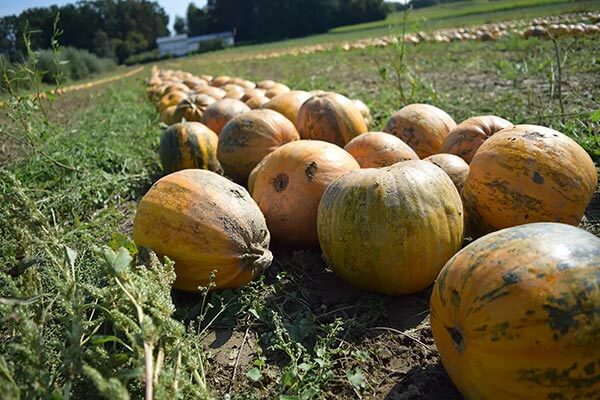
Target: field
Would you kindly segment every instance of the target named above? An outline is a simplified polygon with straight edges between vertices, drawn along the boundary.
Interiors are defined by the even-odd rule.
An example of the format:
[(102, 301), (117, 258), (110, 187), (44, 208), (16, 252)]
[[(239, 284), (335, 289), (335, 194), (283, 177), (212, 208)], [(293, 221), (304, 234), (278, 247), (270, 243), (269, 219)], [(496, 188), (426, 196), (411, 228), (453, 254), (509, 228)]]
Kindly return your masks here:
[[(10, 103), (0, 116), (0, 393), (10, 397), (80, 398), (91, 393), (94, 398), (126, 398), (122, 388), (127, 387), (132, 398), (143, 398), (144, 355), (150, 342), (155, 350), (155, 397), (209, 397), (304, 399), (312, 398), (461, 399), (442, 367), (431, 334), (428, 311), (430, 289), (410, 296), (391, 297), (363, 292), (346, 284), (325, 267), (319, 251), (274, 247), (275, 262), (260, 279), (241, 289), (194, 295), (169, 291), (169, 268), (135, 268), (126, 271), (116, 254), (104, 248), (128, 246), (136, 204), (161, 173), (157, 152), (161, 132), (158, 113), (145, 96), (143, 79), (150, 75), (149, 65), (141, 73), (113, 83), (60, 96), (51, 101)], [(495, 42), (426, 43), (415, 46), (340, 50), (263, 60), (236, 61), (234, 55), (331, 40), (339, 35), (345, 39), (390, 33), (387, 24), (398, 20), (395, 14), (386, 22), (335, 30), (327, 35), (276, 44), (256, 46), (160, 62), (159, 68), (181, 69), (197, 74), (238, 76), (255, 81), (272, 78), (296, 89), (336, 91), (365, 102), (375, 117), (371, 130), (381, 130), (392, 112), (409, 103), (429, 103), (442, 108), (458, 122), (474, 115), (495, 114), (514, 122), (549, 126), (571, 136), (586, 149), (598, 166), (600, 155), (600, 51), (597, 36), (549, 40), (507, 37)], [(439, 19), (445, 9), (421, 10), (410, 18), (431, 17), (440, 26), (489, 21), (524, 14), (504, 5), (483, 15), (475, 8), (452, 7), (452, 17)], [(581, 226), (600, 237), (600, 195), (598, 191)], [(155, 265), (157, 261), (138, 254), (137, 264)], [(547, 0), (541, 9), (553, 13), (558, 3)], [(598, 8), (598, 2), (573, 3), (576, 7)]]

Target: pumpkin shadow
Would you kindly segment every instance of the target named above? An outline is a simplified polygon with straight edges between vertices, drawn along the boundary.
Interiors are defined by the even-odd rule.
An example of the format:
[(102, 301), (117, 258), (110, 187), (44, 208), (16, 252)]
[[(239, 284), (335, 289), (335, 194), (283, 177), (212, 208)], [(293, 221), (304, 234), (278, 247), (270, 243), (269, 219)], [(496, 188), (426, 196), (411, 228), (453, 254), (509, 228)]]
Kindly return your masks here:
[(389, 392), (383, 398), (386, 400), (449, 400), (459, 400), (464, 398), (453, 384), (441, 365), (437, 364), (430, 364), (415, 367), (402, 376), (401, 380), (393, 386)]

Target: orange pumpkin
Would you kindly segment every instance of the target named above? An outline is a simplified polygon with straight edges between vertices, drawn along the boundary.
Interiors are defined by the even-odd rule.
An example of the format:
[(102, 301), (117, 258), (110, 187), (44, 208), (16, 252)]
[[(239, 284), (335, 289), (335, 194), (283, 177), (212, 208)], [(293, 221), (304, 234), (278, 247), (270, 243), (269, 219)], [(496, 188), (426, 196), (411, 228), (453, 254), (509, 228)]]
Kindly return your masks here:
[(398, 162), (410, 160), (418, 160), (419, 158), (415, 152), (406, 144), (400, 139), (395, 136), (382, 132), (368, 132), (355, 137), (343, 148), (347, 151), (356, 159), (362, 168), (378, 168), (392, 165)]
[(272, 98), (280, 94), (290, 91), (289, 87), (285, 85), (280, 83), (276, 83), (276, 84), (271, 87), (271, 88), (267, 90), (265, 96), (269, 98)]
[(313, 95), (305, 91), (294, 90), (280, 94), (274, 97), (262, 107), (276, 111), (282, 114), (294, 124), (296, 124), (299, 110), (303, 103)]
[(165, 109), (161, 114), (161, 116), (160, 121), (168, 125), (172, 125), (173, 124), (181, 121), (181, 119), (177, 120), (176, 109), (177, 111), (177, 106), (173, 105), (175, 106), (170, 106)]
[(202, 118), (202, 110), (198, 107), (188, 98), (181, 101), (177, 106), (173, 114), (173, 119), (178, 122), (184, 119), (187, 121), (193, 121), (200, 122)]
[(292, 141), (299, 140), (299, 135), (293, 124), (282, 115), (272, 110), (252, 110), (232, 118), (224, 127), (219, 134), (218, 157), (227, 175), (241, 183), (246, 183), (249, 175), (252, 170), (265, 156), (284, 144)]
[(189, 100), (202, 112), (204, 112), (209, 106), (217, 101), (217, 100), (210, 96), (203, 94), (198, 94), (190, 96)]
[(189, 96), (181, 91), (174, 91), (168, 93), (161, 97), (161, 98), (157, 104), (157, 110), (161, 113), (169, 107), (171, 106), (175, 106), (183, 100)]
[(204, 94), (214, 98), (218, 100), (219, 99), (224, 98), (227, 94), (227, 92), (219, 88), (211, 86), (203, 86), (201, 87), (197, 87), (194, 89), (197, 94)]
[(365, 103), (358, 99), (353, 99), (355, 100), (352, 100), (357, 109), (359, 110), (363, 117), (367, 126), (367, 128), (369, 127), (372, 121), (372, 117), (369, 108)]
[(456, 254), (443, 268), (433, 288), (430, 305), (432, 333), (443, 364), (453, 382), (467, 399), (591, 399), (600, 397), (599, 361), (600, 291), (600, 239), (585, 231), (568, 225), (553, 223), (534, 223), (506, 229), (490, 234), (475, 241)]
[(320, 202), (317, 221), (319, 241), (325, 260), (335, 273), (347, 281), (363, 289), (394, 295), (417, 292), (431, 285), (446, 262), (460, 249), (463, 239), (463, 210), (460, 197), (452, 182), (444, 172), (430, 163), (419, 160), (409, 160), (390, 167), (375, 169), (371, 168), (347, 173), (336, 180), (327, 187)]
[(413, 148), (420, 158), (424, 158), (428, 156), (439, 152), (448, 133), (457, 125), (449, 115), (439, 108), (426, 104), (410, 104), (395, 112), (387, 122), (384, 132), (392, 134), (400, 138), (412, 148)]
[(276, 85), (276, 82), (272, 80), (264, 80), (257, 83), (257, 88), (268, 90), (272, 88), (272, 87)]
[(256, 97), (263, 96), (266, 94), (266, 90), (254, 88), (249, 88), (251, 89), (245, 89), (243, 96), (241, 100), (245, 102), (251, 98)]
[(317, 225), (317, 211), (320, 199), (327, 186), (338, 177), (360, 167), (350, 154), (337, 146), (326, 142), (301, 140), (285, 144), (265, 157), (251, 173), (248, 183), (253, 197), (266, 217), (268, 227), (277, 241), (295, 247), (318, 246)]
[(185, 122), (183, 123), (176, 123), (165, 130), (161, 138), (159, 153), (160, 158), (165, 174), (184, 169), (190, 169), (194, 168), (207, 169), (222, 174), (223, 170), (217, 158), (217, 153), (218, 139), (217, 135), (203, 124), (196, 122)]
[(272, 254), (268, 249), (270, 238), (263, 215), (244, 188), (210, 171), (190, 169), (165, 176), (154, 184), (142, 199), (137, 210), (133, 227), (133, 239), (137, 245), (150, 248), (160, 256), (167, 256), (175, 262), (176, 281), (172, 285), (178, 289), (198, 293), (198, 286), (209, 286), (211, 271), (216, 271), (215, 283), (217, 288), (236, 288), (249, 282), (271, 264)]
[(233, 99), (243, 101), (244, 93), (243, 91), (235, 91), (235, 90), (227, 93), (223, 98)]
[(231, 82), (231, 77), (224, 75), (216, 77), (211, 81), (211, 86), (216, 87), (221, 87)]
[(484, 142), (474, 155), (463, 191), (463, 198), (470, 225), (476, 234), (482, 234), (503, 228), (534, 222), (562, 222), (576, 226), (580, 221), (597, 185), (597, 174), (595, 166), (589, 155), (573, 140), (559, 132), (548, 128), (532, 125), (518, 125), (501, 131)]
[(250, 111), (249, 107), (241, 101), (233, 99), (221, 99), (208, 107), (204, 112), (202, 122), (216, 133), (219, 134), (226, 123), (230, 121), (232, 118)]
[(247, 100), (245, 103), (247, 105), (252, 109), (257, 109), (262, 108), (265, 104), (269, 102), (270, 100), (268, 97), (264, 96), (259, 96), (257, 97), (253, 97)]
[(336, 93), (328, 93), (326, 94), (316, 95), (305, 101), (299, 110), (296, 125), (300, 133), (301, 139), (308, 139), (321, 140), (336, 144), (342, 147), (346, 145), (351, 139), (368, 131), (363, 116), (350, 99)]
[(470, 163), (475, 153), (484, 141), (500, 130), (510, 127), (512, 123), (499, 117), (489, 115), (485, 116), (480, 116), (472, 117), (462, 122), (452, 129), (444, 141), (440, 151), (444, 153), (454, 154), (461, 157), (468, 163)]
[(466, 179), (469, 172), (469, 165), (461, 158), (452, 154), (439, 153), (430, 156), (423, 159), (424, 161), (428, 161), (434, 164), (440, 168), (449, 176), (459, 192), (461, 193)]

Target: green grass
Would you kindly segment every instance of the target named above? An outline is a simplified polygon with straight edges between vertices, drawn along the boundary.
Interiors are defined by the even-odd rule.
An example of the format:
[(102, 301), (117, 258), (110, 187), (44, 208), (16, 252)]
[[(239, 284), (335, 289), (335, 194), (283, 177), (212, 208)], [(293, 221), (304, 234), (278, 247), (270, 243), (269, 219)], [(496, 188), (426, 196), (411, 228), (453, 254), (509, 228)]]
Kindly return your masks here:
[[(0, 392), (4, 398), (113, 398), (143, 398), (146, 345), (151, 346), (154, 362), (162, 367), (154, 385), (156, 398), (221, 398), (229, 392), (234, 398), (350, 398), (360, 396), (380, 399), (409, 392), (414, 398), (447, 400), (461, 398), (445, 374), (434, 349), (427, 317), (428, 292), (395, 298), (364, 293), (344, 284), (323, 266), (319, 251), (275, 249), (275, 262), (259, 280), (242, 289), (217, 292), (207, 296), (170, 293), (172, 270), (147, 254), (137, 254), (128, 239), (137, 202), (161, 173), (157, 154), (160, 132), (157, 113), (145, 97), (143, 80), (148, 72), (103, 87), (61, 96), (42, 110), (35, 102), (10, 103), (7, 109), (18, 121), (0, 115)], [(425, 102), (439, 106), (459, 121), (473, 115), (493, 113), (517, 123), (533, 123), (557, 128), (577, 140), (598, 162), (600, 155), (598, 105), (600, 101), (600, 52), (596, 38), (562, 38), (558, 43), (562, 53), (564, 116), (560, 110), (556, 89), (554, 49), (550, 41), (511, 37), (495, 42), (469, 42), (408, 46), (403, 70), (399, 70), (397, 48), (330, 52), (265, 60), (223, 61), (228, 53), (163, 61), (161, 68), (180, 68), (194, 73), (227, 74), (255, 80), (274, 78), (294, 88), (334, 90), (367, 102), (374, 116), (373, 130), (381, 129), (391, 113), (409, 102)], [(138, 267), (129, 266), (130, 255)], [(404, 98), (397, 90), (403, 84)]]

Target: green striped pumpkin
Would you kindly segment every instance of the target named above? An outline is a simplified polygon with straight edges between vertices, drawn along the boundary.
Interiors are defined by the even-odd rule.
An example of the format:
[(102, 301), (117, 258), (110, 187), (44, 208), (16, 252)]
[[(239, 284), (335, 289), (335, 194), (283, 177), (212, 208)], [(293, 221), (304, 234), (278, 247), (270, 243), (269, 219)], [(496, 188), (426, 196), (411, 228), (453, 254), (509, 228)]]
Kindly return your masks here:
[(223, 170), (217, 158), (218, 135), (203, 124), (196, 122), (184, 122), (172, 125), (164, 131), (161, 140), (159, 153), (164, 172), (166, 174), (185, 169), (205, 169), (222, 174)]

